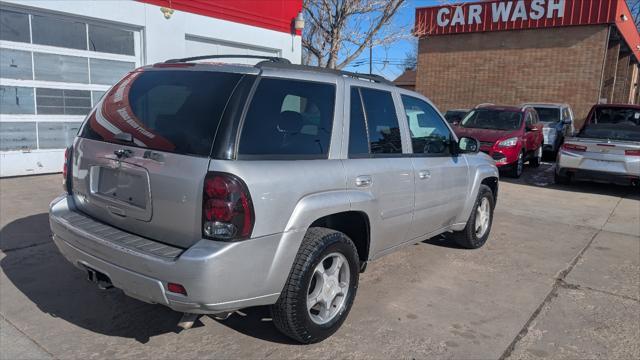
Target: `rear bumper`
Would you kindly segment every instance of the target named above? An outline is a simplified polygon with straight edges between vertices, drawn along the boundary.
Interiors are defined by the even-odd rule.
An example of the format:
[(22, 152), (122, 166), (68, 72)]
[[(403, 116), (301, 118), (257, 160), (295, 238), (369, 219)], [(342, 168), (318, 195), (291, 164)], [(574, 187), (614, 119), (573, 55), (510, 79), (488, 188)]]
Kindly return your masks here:
[(576, 152), (561, 149), (558, 155), (556, 169), (557, 174), (565, 176), (568, 175), (580, 179), (628, 185), (628, 184), (640, 181), (640, 158), (627, 157), (623, 155), (599, 154)]
[[(114, 286), (124, 291), (127, 295), (146, 302), (163, 304), (177, 311), (196, 313), (214, 313), (236, 310), (241, 308), (275, 303), (283, 287), (304, 234), (293, 231), (232, 243), (202, 240), (178, 254), (169, 250), (156, 253), (149, 251), (166, 245), (144, 239), (149, 243), (143, 248), (121, 243), (117, 239), (130, 234), (96, 221), (76, 210), (70, 197), (63, 196), (53, 201), (50, 208), (50, 223), (56, 245), (65, 258), (78, 268), (83, 269), (88, 266), (107, 275)], [(187, 296), (169, 292), (166, 287), (169, 282), (181, 284), (187, 290)], [(95, 222), (87, 227), (87, 222)]]

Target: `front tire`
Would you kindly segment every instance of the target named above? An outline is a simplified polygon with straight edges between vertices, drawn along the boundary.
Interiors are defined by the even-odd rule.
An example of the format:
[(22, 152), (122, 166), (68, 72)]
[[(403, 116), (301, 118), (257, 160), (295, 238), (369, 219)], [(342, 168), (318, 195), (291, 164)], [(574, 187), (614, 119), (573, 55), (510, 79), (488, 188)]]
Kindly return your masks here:
[(356, 247), (344, 233), (325, 228), (315, 227), (309, 229), (303, 240), (284, 288), (277, 302), (271, 308), (274, 325), (285, 335), (301, 343), (313, 343), (321, 341), (335, 333), (346, 319), (355, 298), (358, 286), (360, 263)]
[(492, 191), (487, 185), (480, 185), (478, 195), (474, 207), (465, 227), (462, 231), (452, 233), (448, 236), (461, 247), (469, 249), (476, 249), (482, 247), (485, 243), (490, 233), (493, 217), (493, 212), (495, 204), (495, 199)]
[(517, 161), (511, 165), (511, 167), (509, 170), (508, 175), (513, 178), (518, 178), (522, 175), (524, 167), (524, 153), (520, 151)]

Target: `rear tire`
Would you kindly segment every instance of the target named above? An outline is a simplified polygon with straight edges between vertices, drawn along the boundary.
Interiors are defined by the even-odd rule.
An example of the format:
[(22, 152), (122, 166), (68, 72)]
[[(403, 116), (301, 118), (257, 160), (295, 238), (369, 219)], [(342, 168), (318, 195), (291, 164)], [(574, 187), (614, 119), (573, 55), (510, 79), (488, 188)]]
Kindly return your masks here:
[[(326, 228), (314, 227), (309, 229), (301, 245), (284, 288), (277, 302), (271, 308), (273, 322), (277, 329), (287, 336), (299, 342), (307, 344), (322, 341), (336, 332), (345, 320), (350, 310), (357, 292), (360, 266), (357, 249), (351, 240), (343, 233)], [(333, 269), (336, 260), (337, 272)], [(331, 294), (335, 294), (332, 300), (324, 300), (331, 298)], [(338, 274), (335, 278), (332, 274)], [(310, 309), (308, 304), (312, 304)]]
[(556, 184), (563, 185), (570, 185), (571, 183), (571, 177), (568, 175), (561, 175), (557, 172), (554, 172), (554, 181)]
[[(469, 249), (476, 249), (482, 247), (485, 243), (490, 233), (493, 217), (493, 212), (495, 204), (495, 199), (491, 189), (485, 185), (480, 185), (478, 195), (471, 214), (464, 229), (460, 231), (448, 234), (447, 237), (453, 240), (461, 247)], [(483, 210), (479, 209), (484, 205), (489, 207)], [(486, 226), (479, 230), (479, 225)], [(489, 216), (483, 220), (482, 216)]]
[(536, 168), (540, 166), (542, 159), (542, 146), (540, 146), (535, 152), (534, 156), (529, 162), (530, 166), (531, 166), (534, 168)]

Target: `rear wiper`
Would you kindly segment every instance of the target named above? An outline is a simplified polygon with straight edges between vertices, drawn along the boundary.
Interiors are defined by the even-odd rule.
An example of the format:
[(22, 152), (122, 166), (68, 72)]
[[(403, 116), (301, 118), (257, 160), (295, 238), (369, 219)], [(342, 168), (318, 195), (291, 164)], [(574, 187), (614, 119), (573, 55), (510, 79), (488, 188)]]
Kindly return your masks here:
[(133, 137), (130, 133), (126, 132), (120, 132), (114, 136), (114, 139), (120, 141), (124, 142), (133, 143)]

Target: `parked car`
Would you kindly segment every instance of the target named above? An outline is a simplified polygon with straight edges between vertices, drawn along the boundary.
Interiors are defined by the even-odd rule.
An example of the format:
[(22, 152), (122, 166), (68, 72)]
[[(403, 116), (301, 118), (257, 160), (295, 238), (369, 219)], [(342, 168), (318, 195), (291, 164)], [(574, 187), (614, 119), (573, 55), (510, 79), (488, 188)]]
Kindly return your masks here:
[(640, 106), (632, 105), (600, 104), (593, 107), (588, 115), (582, 128), (576, 137), (566, 139), (558, 155), (555, 176), (556, 183), (567, 184), (574, 178), (627, 185), (631, 184), (640, 185)]
[(444, 116), (448, 123), (452, 124), (456, 124), (460, 122), (469, 111), (469, 109), (450, 109), (452, 110), (447, 110), (444, 115)]
[(454, 128), (457, 135), (460, 136), (476, 138), (480, 141), (482, 151), (490, 155), (495, 161), (497, 166), (513, 177), (520, 177), (524, 168), (524, 164), (527, 160), (531, 166), (538, 167), (541, 161), (543, 136), (542, 135), (542, 125), (534, 108), (530, 106), (517, 107), (508, 106), (484, 105), (475, 108)]
[(89, 114), (67, 155), (65, 165), (65, 193), (50, 204), (50, 221), (55, 243), (63, 255), (102, 288), (116, 287), (133, 297), (189, 314), (226, 314), (249, 306), (270, 305), (275, 326), (286, 335), (303, 343), (317, 342), (333, 334), (347, 317), (358, 288), (358, 277), (369, 262), (409, 244), (443, 233), (465, 248), (480, 248), (489, 236), (498, 190), (498, 170), (489, 156), (478, 152), (479, 145), (475, 139), (456, 137), (435, 107), (421, 94), (395, 87), (384, 78), (290, 64), (282, 59), (269, 58), (253, 67), (228, 64), (193, 63), (203, 57), (174, 60), (133, 70), (110, 90)]
[(544, 140), (543, 147), (543, 151), (555, 156), (559, 149), (565, 138), (573, 136), (575, 129), (573, 112), (571, 108), (568, 104), (540, 103), (527, 103), (522, 106), (532, 106), (536, 111), (540, 121), (543, 125), (543, 134)]

